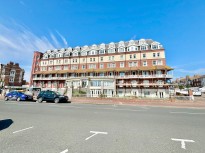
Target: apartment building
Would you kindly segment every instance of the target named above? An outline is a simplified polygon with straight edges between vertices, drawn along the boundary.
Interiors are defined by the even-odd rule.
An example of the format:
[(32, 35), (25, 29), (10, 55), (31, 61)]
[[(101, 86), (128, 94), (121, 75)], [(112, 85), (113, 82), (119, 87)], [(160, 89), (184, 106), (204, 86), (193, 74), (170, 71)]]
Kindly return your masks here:
[(88, 97), (98, 97), (102, 95), (108, 97), (112, 97), (116, 96), (121, 97), (127, 96), (146, 97), (154, 97), (165, 98), (169, 96), (170, 80), (172, 77), (171, 71), (173, 69), (166, 65), (165, 51), (162, 45), (158, 42), (148, 39), (141, 39), (139, 40), (121, 41), (117, 43), (112, 42), (108, 44), (103, 43), (98, 45), (86, 46), (62, 49), (48, 50), (44, 53), (36, 51), (34, 52), (30, 83), (33, 87), (41, 87), (45, 89), (59, 90), (66, 90), (66, 88), (74, 90), (85, 90)]
[(9, 86), (23, 86), (21, 85), (25, 84), (24, 77), (24, 73), (25, 73), (24, 69), (20, 68), (19, 64), (18, 63), (10, 62), (7, 64), (0, 64), (0, 88), (6, 87)]

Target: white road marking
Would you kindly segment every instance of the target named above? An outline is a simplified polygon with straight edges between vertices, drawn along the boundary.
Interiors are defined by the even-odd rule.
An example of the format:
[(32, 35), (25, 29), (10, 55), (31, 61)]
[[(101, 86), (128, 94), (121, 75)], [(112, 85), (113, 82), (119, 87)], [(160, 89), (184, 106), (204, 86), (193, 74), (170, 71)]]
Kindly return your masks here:
[(169, 113), (176, 114), (184, 114), (197, 115), (204, 115), (205, 113), (196, 113), (184, 112), (171, 112)]
[(193, 142), (191, 143), (196, 142), (194, 140), (180, 139), (171, 138), (171, 140), (176, 141), (180, 141), (181, 143), (181, 147), (182, 149), (186, 149), (185, 142)]
[(26, 104), (23, 102), (21, 103), (4, 103), (7, 105), (36, 105), (34, 104)]
[(98, 134), (109, 134), (107, 132), (103, 132), (95, 131), (90, 131), (90, 133), (94, 133), (94, 134), (86, 138), (85, 140), (87, 140), (94, 136)]
[(27, 130), (33, 128), (33, 126), (31, 127), (29, 127), (21, 130), (15, 131), (14, 130), (13, 134)]
[(65, 150), (59, 153), (64, 153), (68, 152), (68, 149)]
[(52, 107), (56, 107), (67, 108), (80, 108), (81, 109), (83, 107), (73, 106), (59, 106), (55, 104), (56, 105), (51, 104), (48, 106)]
[(82, 108), (86, 109), (84, 108), (93, 109), (104, 110), (102, 109), (107, 110), (113, 110), (117, 111), (115, 110), (126, 111), (147, 111), (145, 109), (141, 110), (128, 109), (124, 109), (112, 108), (104, 108), (90, 107), (85, 107), (71, 106), (59, 106), (51, 104), (48, 106), (53, 107), (65, 108), (67, 108), (65, 107), (70, 108), (68, 107), (73, 108), (83, 109)]

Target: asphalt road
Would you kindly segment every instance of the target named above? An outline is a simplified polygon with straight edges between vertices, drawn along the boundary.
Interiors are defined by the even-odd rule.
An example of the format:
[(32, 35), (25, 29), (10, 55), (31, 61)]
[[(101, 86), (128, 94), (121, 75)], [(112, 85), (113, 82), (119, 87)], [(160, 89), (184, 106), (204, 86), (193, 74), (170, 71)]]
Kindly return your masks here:
[(174, 108), (130, 106), (112, 105), (71, 104), (69, 103), (58, 104), (48, 103), (22, 102), (10, 102), (0, 101), (0, 153), (205, 153), (205, 110), (201, 109)]

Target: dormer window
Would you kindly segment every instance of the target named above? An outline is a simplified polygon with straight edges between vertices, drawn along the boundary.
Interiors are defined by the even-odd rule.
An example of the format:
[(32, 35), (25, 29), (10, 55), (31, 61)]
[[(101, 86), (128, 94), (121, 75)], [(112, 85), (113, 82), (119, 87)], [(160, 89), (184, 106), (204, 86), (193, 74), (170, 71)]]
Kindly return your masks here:
[(99, 52), (99, 54), (105, 54), (105, 50), (104, 49), (100, 49)]
[(62, 54), (58, 53), (60, 54), (57, 54), (57, 56), (58, 58), (62, 57)]
[(93, 50), (89, 52), (89, 55), (96, 55), (96, 51), (94, 50)]
[(153, 45), (150, 47), (154, 50), (158, 49), (158, 45)]
[(141, 50), (147, 50), (147, 46), (146, 45), (142, 45), (141, 48)]
[(115, 53), (115, 49), (111, 48), (112, 49), (108, 49), (108, 53)]
[(121, 49), (120, 47), (118, 52), (125, 52), (125, 49), (121, 47)]
[(83, 52), (81, 52), (82, 57), (83, 56), (87, 56), (87, 52), (85, 51)]
[(78, 56), (78, 52), (74, 52), (73, 55), (74, 56)]
[(138, 48), (134, 46), (130, 46), (128, 49), (128, 51), (136, 51), (137, 49)]

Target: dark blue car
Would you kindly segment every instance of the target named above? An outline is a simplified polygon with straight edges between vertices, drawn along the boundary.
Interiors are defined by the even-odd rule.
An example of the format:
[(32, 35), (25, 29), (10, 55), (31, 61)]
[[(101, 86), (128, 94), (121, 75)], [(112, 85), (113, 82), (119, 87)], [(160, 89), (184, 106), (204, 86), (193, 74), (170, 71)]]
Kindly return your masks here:
[(21, 92), (16, 91), (12, 91), (8, 93), (5, 95), (5, 101), (11, 100), (22, 101), (29, 100), (33, 100), (33, 97), (29, 95), (27, 95)]

